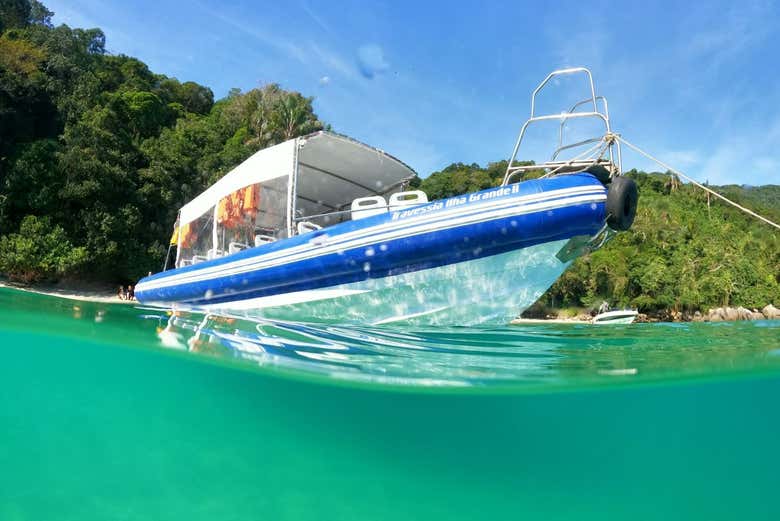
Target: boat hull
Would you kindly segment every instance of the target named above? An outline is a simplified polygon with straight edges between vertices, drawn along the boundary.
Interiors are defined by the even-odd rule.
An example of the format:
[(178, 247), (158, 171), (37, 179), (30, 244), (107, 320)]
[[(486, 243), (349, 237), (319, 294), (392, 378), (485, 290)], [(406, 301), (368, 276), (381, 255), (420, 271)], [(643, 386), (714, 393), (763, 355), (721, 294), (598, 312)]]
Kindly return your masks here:
[(596, 325), (619, 324), (630, 324), (634, 322), (638, 316), (638, 312), (634, 310), (618, 310), (614, 311), (610, 311), (598, 314), (593, 318), (592, 323)]
[(203, 306), (203, 311), (224, 312), (251, 317), (278, 320), (305, 320), (316, 322), (351, 322), (376, 325), (394, 323), (441, 325), (506, 324), (538, 299), (555, 281), (570, 263), (561, 261), (555, 256), (566, 244), (568, 240), (559, 240), (488, 257), (428, 269), (341, 285), (321, 290), (311, 290), (275, 296)]
[(577, 174), (501, 187), (342, 224), (258, 247), (216, 260), (147, 277), (138, 284), (135, 295), (141, 302), (236, 311), (278, 319), (315, 320), (355, 320), (374, 324), (402, 320), (424, 323), (459, 324), (507, 321), (527, 307), (557, 279), (571, 260), (561, 261), (555, 256), (571, 237), (594, 235), (604, 227), (606, 188), (589, 174)]

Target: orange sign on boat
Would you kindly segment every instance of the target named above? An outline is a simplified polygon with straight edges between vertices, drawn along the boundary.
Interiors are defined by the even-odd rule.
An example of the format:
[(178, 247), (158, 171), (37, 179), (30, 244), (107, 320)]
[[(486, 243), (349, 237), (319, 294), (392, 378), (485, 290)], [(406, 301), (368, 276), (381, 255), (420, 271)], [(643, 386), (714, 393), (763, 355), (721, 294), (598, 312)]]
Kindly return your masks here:
[(246, 217), (253, 219), (257, 215), (259, 204), (260, 185), (250, 185), (234, 192), (220, 200), (217, 210), (217, 222), (227, 228), (233, 228), (238, 226), (244, 222)]
[(179, 232), (181, 240), (181, 248), (190, 248), (197, 240), (197, 233), (194, 228), (192, 223), (186, 223), (180, 227)]
[(245, 190), (242, 209), (243, 213), (253, 219), (258, 213), (260, 194), (260, 185), (255, 184), (249, 186), (244, 189)]

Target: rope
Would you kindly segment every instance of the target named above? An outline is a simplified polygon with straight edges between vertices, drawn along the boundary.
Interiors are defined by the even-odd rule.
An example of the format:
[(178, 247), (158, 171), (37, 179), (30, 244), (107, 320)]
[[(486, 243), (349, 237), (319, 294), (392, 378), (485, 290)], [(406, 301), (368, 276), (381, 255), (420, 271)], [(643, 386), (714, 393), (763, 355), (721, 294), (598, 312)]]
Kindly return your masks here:
[(706, 191), (744, 212), (780, 230), (780, 225), (756, 213), (749, 209), (744, 207), (696, 181), (679, 171), (664, 163), (638, 147), (627, 141), (621, 136), (612, 134), (615, 138), (633, 150), (658, 164), (669, 171), (687, 180), (696, 186)]
[[(594, 157), (593, 164), (598, 160), (609, 145), (604, 139), (601, 139), (593, 146), (562, 164), (541, 177), (544, 178), (550, 177), (563, 168), (580, 159), (586, 157)], [(592, 154), (598, 150), (598, 154)]]

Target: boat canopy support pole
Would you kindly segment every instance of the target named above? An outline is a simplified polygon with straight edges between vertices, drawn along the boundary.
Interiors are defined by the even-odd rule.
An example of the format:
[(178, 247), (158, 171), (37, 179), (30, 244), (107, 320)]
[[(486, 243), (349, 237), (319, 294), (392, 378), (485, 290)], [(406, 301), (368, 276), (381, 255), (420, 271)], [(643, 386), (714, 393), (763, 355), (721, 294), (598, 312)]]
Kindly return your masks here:
[(174, 246), (173, 244), (169, 244), (166, 254), (163, 268), (163, 272), (168, 270), (169, 261), (171, 252), (171, 250)]
[(305, 140), (300, 138), (296, 138), (296, 145), (293, 150), (293, 163), (288, 180), (287, 223), (287, 236), (290, 237), (294, 236), (295, 232), (294, 226), (295, 216), (297, 209), (297, 180), (299, 172), (299, 149), (305, 146)]
[[(178, 268), (179, 264), (182, 247), (181, 249), (182, 240), (181, 225), (180, 218), (181, 220), (180, 210), (177, 214), (177, 218), (175, 222), (175, 226), (178, 231), (177, 236), (177, 244), (176, 257), (174, 263), (174, 268)], [(167, 257), (166, 260), (167, 263)]]
[(213, 212), (212, 235), (212, 251), (215, 256), (218, 248), (219, 241), (218, 236), (218, 214), (219, 204), (215, 204)]

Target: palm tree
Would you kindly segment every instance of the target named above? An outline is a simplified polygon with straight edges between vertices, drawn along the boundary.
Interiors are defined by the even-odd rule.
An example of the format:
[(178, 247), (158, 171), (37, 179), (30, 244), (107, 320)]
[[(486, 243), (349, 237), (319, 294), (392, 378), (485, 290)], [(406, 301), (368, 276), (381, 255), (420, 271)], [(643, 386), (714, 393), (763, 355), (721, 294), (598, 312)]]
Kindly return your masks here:
[(323, 128), (322, 124), (315, 116), (312, 109), (312, 99), (303, 97), (298, 92), (285, 94), (276, 106), (272, 116), (272, 121), (281, 133), (283, 140), (291, 139), (297, 136), (304, 135)]

